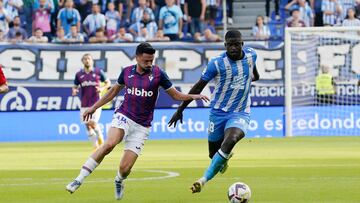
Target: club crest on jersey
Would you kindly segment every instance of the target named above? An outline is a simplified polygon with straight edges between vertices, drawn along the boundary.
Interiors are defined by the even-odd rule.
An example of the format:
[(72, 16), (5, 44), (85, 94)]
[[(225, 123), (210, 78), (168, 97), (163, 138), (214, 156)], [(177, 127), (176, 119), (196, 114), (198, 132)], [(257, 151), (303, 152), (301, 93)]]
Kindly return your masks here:
[(96, 76), (94, 72), (92, 75), (94, 78)]
[(153, 77), (152, 73), (150, 76), (149, 74), (149, 80), (152, 81)]

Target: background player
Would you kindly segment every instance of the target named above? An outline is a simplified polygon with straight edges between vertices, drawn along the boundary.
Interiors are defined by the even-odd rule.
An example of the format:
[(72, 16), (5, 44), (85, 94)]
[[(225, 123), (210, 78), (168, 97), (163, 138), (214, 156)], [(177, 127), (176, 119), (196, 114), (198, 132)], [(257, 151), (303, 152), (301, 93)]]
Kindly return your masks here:
[[(80, 87), (81, 91), (81, 100), (80, 117), (81, 121), (85, 124), (89, 138), (93, 143), (94, 149), (98, 148), (103, 142), (103, 134), (98, 124), (100, 118), (101, 112), (101, 108), (98, 109), (94, 114), (92, 118), (86, 121), (83, 120), (83, 116), (84, 112), (96, 102), (100, 99), (100, 92), (104, 89), (109, 88), (111, 83), (109, 79), (107, 79), (103, 71), (99, 68), (94, 68), (94, 62), (92, 57), (89, 53), (82, 56), (82, 62), (84, 66), (81, 70), (76, 73), (74, 81), (74, 86), (72, 89), (72, 95), (74, 96), (78, 94)], [(105, 82), (103, 86), (100, 85), (101, 82)]]
[(2, 69), (3, 68), (0, 64), (0, 93), (5, 93), (9, 91), (9, 86), (8, 88), (6, 77), (5, 77), (3, 72)]
[[(210, 106), (211, 106), (210, 116), (209, 118), (210, 122), (208, 140), (209, 152), (209, 156), (212, 160), (210, 165), (203, 176), (192, 185), (191, 189), (193, 193), (200, 192), (203, 185), (210, 180), (220, 171), (224, 172), (227, 167), (227, 161), (231, 156), (231, 152), (236, 143), (244, 137), (246, 133), (250, 119), (250, 94), (251, 82), (260, 79), (255, 64), (257, 56), (254, 50), (250, 48), (243, 48), (243, 43), (240, 31), (231, 30), (226, 33), (225, 38), (225, 44), (226, 52), (215, 58), (210, 61), (204, 71), (200, 79), (192, 88), (189, 93), (194, 94), (200, 94), (208, 82), (215, 78), (215, 89)], [(184, 101), (178, 108), (169, 122), (169, 126), (174, 125), (174, 127), (179, 119), (182, 124), (183, 111), (191, 101)]]
[(110, 129), (109, 129), (107, 138), (104, 144), (90, 156), (83, 166), (77, 178), (66, 186), (66, 190), (72, 193), (77, 189), (88, 175), (98, 166), (105, 156), (111, 152), (117, 144), (124, 140), (125, 144), (124, 153), (120, 163), (119, 169), (115, 179), (115, 199), (121, 199), (124, 193), (124, 181), (130, 173), (131, 169), (135, 163), (143, 148), (145, 140), (148, 138), (150, 128), (153, 118), (153, 114), (158, 95), (159, 87), (161, 87), (175, 100), (179, 100), (183, 101), (196, 99), (210, 100), (205, 96), (196, 94), (183, 94), (175, 89), (169, 79), (166, 73), (157, 66), (152, 64), (154, 59), (155, 49), (148, 43), (144, 42), (136, 47), (136, 58), (137, 64), (124, 68), (121, 73), (116, 84), (111, 88), (107, 94), (103, 97), (84, 113), (84, 118), (87, 119), (91, 117), (98, 108), (110, 101), (119, 93), (121, 89), (125, 88), (124, 100), (120, 107), (116, 109)]

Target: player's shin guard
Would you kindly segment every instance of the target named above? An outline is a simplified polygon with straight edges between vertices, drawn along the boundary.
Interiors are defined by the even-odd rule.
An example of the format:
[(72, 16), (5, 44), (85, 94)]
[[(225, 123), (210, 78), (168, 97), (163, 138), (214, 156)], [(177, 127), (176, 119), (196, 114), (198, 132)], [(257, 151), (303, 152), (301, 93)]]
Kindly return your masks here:
[(84, 179), (92, 173), (99, 164), (91, 157), (90, 156), (86, 162), (85, 162), (80, 171), (80, 173), (77, 178), (74, 179), (80, 182), (81, 183), (82, 183)]
[(218, 151), (213, 157), (210, 165), (206, 171), (204, 175), (206, 182), (212, 179), (220, 170), (226, 162), (228, 158), (229, 154), (224, 153), (220, 148)]

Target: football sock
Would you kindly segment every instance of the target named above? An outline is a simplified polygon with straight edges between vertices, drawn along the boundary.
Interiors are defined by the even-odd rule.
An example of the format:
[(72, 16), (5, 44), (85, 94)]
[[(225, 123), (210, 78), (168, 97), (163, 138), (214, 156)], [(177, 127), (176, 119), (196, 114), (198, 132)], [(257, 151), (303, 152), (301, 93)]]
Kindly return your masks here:
[(96, 148), (98, 147), (97, 139), (97, 135), (96, 132), (92, 129), (91, 129), (87, 131), (90, 142), (91, 140), (95, 149)]
[(204, 175), (205, 180), (206, 179), (203, 183), (204, 183), (210, 180), (216, 175), (226, 162), (229, 156), (229, 154), (224, 153), (220, 148), (217, 153), (214, 155), (210, 164), (210, 165), (206, 171)]
[(116, 181), (120, 181), (121, 182), (126, 179), (126, 177), (122, 177), (122, 176), (118, 170), (116, 177), (115, 178)]
[(99, 125), (96, 125), (96, 128), (94, 129), (96, 134), (97, 134), (97, 143), (99, 147), (104, 141), (103, 134)]
[(80, 171), (80, 173), (77, 178), (74, 179), (82, 183), (85, 178), (91, 174), (94, 169), (95, 171), (95, 169), (99, 164), (91, 157), (90, 156), (86, 162), (85, 162)]

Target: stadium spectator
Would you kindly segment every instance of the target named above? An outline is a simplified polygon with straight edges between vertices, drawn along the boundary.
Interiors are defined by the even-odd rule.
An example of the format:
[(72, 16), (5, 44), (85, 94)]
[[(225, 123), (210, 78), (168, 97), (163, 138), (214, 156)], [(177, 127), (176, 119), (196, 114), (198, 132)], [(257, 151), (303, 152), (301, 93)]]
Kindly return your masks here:
[(112, 35), (113, 35), (117, 33), (117, 29), (121, 22), (121, 14), (117, 11), (115, 9), (115, 5), (113, 2), (109, 2), (108, 5), (108, 12), (107, 10), (105, 14), (106, 22), (106, 34), (109, 39)]
[(21, 0), (3, 0), (3, 5), (6, 11), (7, 11), (7, 15), (9, 16), (11, 22), (17, 16), (19, 16), (19, 14), (23, 7), (23, 1)]
[(300, 13), (299, 9), (293, 9), (291, 12), (291, 16), (286, 25), (288, 27), (306, 27), (305, 22), (300, 19)]
[(134, 41), (133, 36), (129, 33), (126, 32), (126, 28), (124, 27), (120, 27), (120, 28), (117, 34), (113, 35), (110, 40), (111, 41), (112, 41), (116, 43), (123, 42), (130, 42)]
[(234, 24), (233, 23), (233, 0), (226, 0), (227, 6), (228, 6), (227, 17), (227, 23), (230, 25)]
[(315, 14), (314, 21), (314, 26), (320, 27), (323, 26), (323, 17), (322, 4), (322, 0), (317, 0), (315, 1), (311, 1), (312, 5), (311, 6), (313, 9)]
[(166, 36), (164, 36), (163, 31), (163, 30), (159, 29), (156, 34), (154, 38), (147, 40), (150, 41), (170, 41), (170, 38)]
[(33, 33), (34, 32), (36, 28), (40, 28), (44, 33), (44, 36), (47, 36), (50, 41), (52, 36), (51, 30), (50, 19), (50, 13), (52, 8), (50, 2), (49, 4), (48, 0), (40, 0), (39, 3), (39, 8), (35, 10), (34, 11), (32, 19), (33, 19), (32, 25), (33, 29)]
[(293, 0), (285, 6), (285, 9), (289, 10), (298, 9), (300, 13), (300, 19), (305, 23), (306, 27), (313, 26), (314, 17), (313, 12), (310, 6), (306, 1), (307, 0)]
[(76, 25), (72, 25), (70, 29), (70, 33), (67, 35), (65, 37), (66, 42), (75, 43), (83, 43), (84, 41), (84, 36), (77, 30), (77, 26)]
[(0, 65), (0, 93), (5, 93), (9, 91), (9, 89), (6, 78), (4, 74), (2, 69), (3, 69), (2, 65)]
[(270, 30), (268, 26), (264, 24), (264, 17), (259, 15), (258, 17), (257, 15), (255, 26), (253, 26), (252, 30), (252, 34), (256, 40), (262, 40), (269, 39), (270, 37)]
[[(265, 8), (266, 14), (266, 22), (269, 22), (271, 18), (270, 7), (270, 1), (272, 0), (266, 0)], [(279, 0), (274, 0), (275, 8), (275, 18), (276, 20), (280, 20), (281, 19), (279, 13)]]
[(4, 2), (0, 1), (0, 30), (2, 30), (4, 34), (5, 35), (6, 35), (9, 29), (9, 22), (13, 21), (12, 20), (8, 14), (8, 13), (4, 7), (3, 8), (3, 3)]
[(360, 26), (360, 21), (357, 17), (355, 11), (355, 9), (354, 8), (350, 8), (347, 10), (347, 14), (346, 17), (342, 23), (342, 26)]
[(147, 10), (143, 10), (144, 14), (143, 13), (141, 21), (137, 22), (133, 24), (129, 27), (129, 32), (135, 36), (135, 39), (139, 34), (139, 32), (144, 28), (148, 30), (146, 32), (149, 40), (155, 37), (158, 28), (155, 21), (151, 19), (150, 15)]
[(91, 0), (77, 0), (73, 3), (75, 3), (75, 7), (78, 11), (81, 19), (83, 20), (84, 19), (91, 13), (91, 9), (93, 4)]
[(26, 30), (21, 27), (20, 17), (18, 16), (16, 16), (13, 21), (13, 27), (9, 29), (7, 36), (7, 39), (10, 40), (15, 39), (16, 37), (16, 33), (21, 33), (22, 40), (26, 40), (27, 38), (27, 34)]
[(7, 40), (10, 42), (15, 44), (17, 43), (21, 43), (25, 41), (26, 40), (23, 36), (21, 32), (16, 32), (14, 38)]
[(189, 24), (190, 28), (190, 32), (193, 36), (196, 32), (201, 33), (202, 33), (204, 29), (204, 25), (203, 24), (205, 20), (206, 4), (206, 0), (185, 0), (184, 8), (185, 14), (187, 17), (187, 21)]
[(346, 18), (348, 9), (352, 8), (352, 9), (354, 8), (356, 4), (356, 0), (337, 0), (341, 3), (342, 13), (341, 20), (344, 20)]
[(141, 29), (138, 35), (136, 36), (134, 41), (137, 42), (144, 42), (149, 40), (150, 39), (146, 28), (141, 28)]
[(317, 104), (331, 104), (334, 102), (335, 88), (335, 84), (333, 76), (329, 73), (329, 66), (325, 65), (322, 65), (321, 68), (322, 73), (321, 73), (317, 76), (316, 77), (316, 87), (315, 85), (316, 92), (316, 98)]
[(359, 19), (360, 17), (360, 0), (356, 0), (355, 7), (354, 6), (355, 9), (356, 15)]
[(155, 19), (156, 22), (159, 22), (159, 17), (160, 11), (162, 7), (166, 6), (166, 0), (150, 0), (150, 6), (153, 11), (154, 11)]
[(139, 6), (135, 8), (132, 12), (131, 19), (131, 23), (133, 24), (142, 20), (143, 14), (146, 10), (149, 15), (151, 20), (155, 20), (155, 17), (153, 12), (151, 8), (147, 7), (146, 2), (146, 0), (138, 0)]
[(33, 10), (34, 0), (23, 0), (23, 10), (21, 16), (20, 14), (21, 19), (21, 23), (22, 25), (25, 29), (27, 33), (27, 36), (31, 36), (32, 34), (32, 22)]
[(89, 42), (92, 43), (105, 43), (109, 40), (108, 39), (105, 35), (105, 33), (104, 29), (100, 28), (98, 28), (95, 33), (95, 35), (89, 38)]
[(58, 21), (57, 22), (57, 28), (62, 27), (67, 35), (70, 31), (70, 27), (73, 25), (75, 25), (79, 28), (77, 29), (80, 30), (80, 24), (81, 18), (79, 13), (77, 9), (73, 8), (73, 0), (66, 0), (65, 5), (65, 7), (60, 10), (57, 17)]
[(203, 33), (203, 36), (202, 34), (197, 32), (197, 33), (194, 34), (194, 40), (198, 42), (217, 42), (221, 41), (221, 37), (219, 35), (212, 33), (210, 29), (205, 29)]
[[(82, 167), (78, 176), (70, 183), (66, 186), (66, 190), (72, 193), (78, 189), (86, 177), (90, 175), (106, 156), (114, 149), (116, 145), (122, 141), (125, 142), (124, 153), (120, 162), (117, 174), (114, 181), (115, 185), (115, 199), (120, 200), (124, 194), (124, 181), (129, 175), (133, 166), (141, 152), (146, 140), (149, 135), (155, 104), (158, 98), (158, 91), (161, 86), (174, 100), (186, 101), (187, 100), (198, 100), (202, 99), (208, 101), (207, 97), (202, 95), (184, 94), (176, 90), (169, 79), (166, 73), (157, 66), (153, 64), (155, 49), (149, 44), (144, 42), (136, 47), (136, 58), (137, 64), (132, 65), (122, 69), (116, 84), (112, 86), (108, 93), (98, 101), (83, 114), (85, 120), (92, 117), (95, 111), (113, 99), (124, 87), (127, 92), (124, 97), (124, 101), (115, 111), (111, 127), (108, 132), (107, 138), (104, 144), (99, 147), (86, 161)], [(135, 106), (138, 108), (130, 108), (130, 106)]]
[(172, 41), (175, 40), (179, 40), (182, 36), (182, 23), (183, 14), (181, 10), (178, 6), (174, 4), (174, 0), (166, 0), (166, 6), (165, 6), (160, 9), (159, 20), (159, 29), (163, 29), (164, 35), (169, 37)]
[(32, 36), (28, 39), (27, 38), (27, 42), (32, 43), (46, 43), (48, 42), (48, 38), (45, 36), (43, 36), (43, 33), (41, 29), (40, 28), (36, 28), (34, 32), (34, 35)]
[(83, 22), (83, 26), (84, 30), (89, 37), (90, 37), (94, 36), (96, 31), (100, 28), (103, 30), (105, 30), (106, 23), (106, 19), (105, 17), (100, 11), (99, 5), (94, 4), (93, 6), (92, 4), (92, 13), (87, 16)]
[(62, 43), (66, 42), (64, 29), (61, 27), (60, 26), (57, 30), (56, 35), (57, 36), (53, 38), (51, 42), (54, 43)]
[(216, 18), (217, 18), (218, 7), (220, 4), (220, 0), (206, 0), (207, 4), (206, 11), (205, 20), (206, 18), (206, 23), (213, 27), (215, 27)]
[[(83, 124), (85, 124), (88, 136), (93, 145), (94, 150), (100, 147), (103, 143), (103, 134), (98, 122), (100, 118), (101, 114), (101, 108), (95, 111), (92, 118), (84, 120), (84, 115), (85, 111), (91, 107), (95, 103), (100, 99), (100, 92), (110, 87), (111, 83), (104, 73), (100, 68), (94, 67), (94, 60), (90, 54), (84, 54), (81, 60), (83, 64), (83, 68), (77, 72), (74, 78), (74, 85), (72, 88), (72, 96), (76, 96), (79, 92), (79, 89), (81, 89), (81, 94), (80, 98), (81, 100), (80, 115), (80, 119)], [(99, 84), (104, 81), (105, 85), (103, 87)]]
[[(208, 138), (209, 156), (212, 160), (209, 166), (202, 177), (193, 183), (191, 189), (194, 194), (200, 192), (204, 185), (214, 177), (219, 172), (224, 173), (227, 168), (227, 161), (231, 158), (233, 148), (246, 135), (250, 119), (250, 99), (249, 90), (251, 86), (251, 82), (259, 79), (259, 74), (256, 67), (256, 63), (257, 53), (251, 48), (247, 48), (243, 47), (243, 42), (240, 31), (235, 30), (230, 30), (225, 35), (225, 43), (226, 52), (222, 52), (219, 56), (213, 58), (208, 64), (197, 83), (190, 89), (189, 94), (200, 94), (207, 84), (215, 78), (221, 82), (217, 82), (210, 106), (211, 108), (209, 119), (210, 123)], [(182, 122), (184, 109), (190, 104), (191, 100), (182, 102), (173, 115), (168, 124), (175, 127), (178, 121)]]
[(323, 21), (324, 26), (333, 26), (341, 22), (339, 18), (340, 18), (342, 10), (340, 3), (339, 4), (337, 0), (322, 0)]

